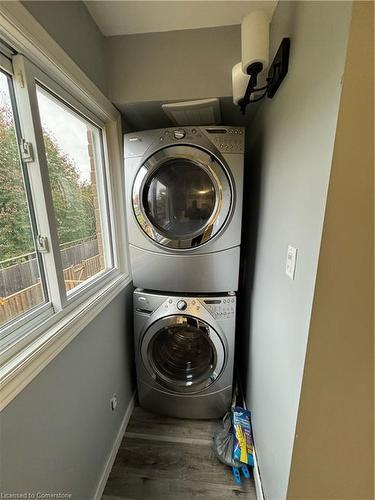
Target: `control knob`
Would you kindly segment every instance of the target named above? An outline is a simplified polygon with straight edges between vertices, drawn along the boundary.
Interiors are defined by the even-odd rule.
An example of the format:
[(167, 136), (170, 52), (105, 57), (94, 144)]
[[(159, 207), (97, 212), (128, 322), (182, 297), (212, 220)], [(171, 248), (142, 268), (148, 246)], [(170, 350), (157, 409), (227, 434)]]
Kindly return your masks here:
[(179, 300), (177, 303), (177, 308), (181, 311), (185, 310), (187, 307), (187, 302), (184, 300)]
[(182, 139), (184, 138), (186, 134), (184, 130), (183, 129), (179, 129), (174, 131), (174, 137), (177, 139)]

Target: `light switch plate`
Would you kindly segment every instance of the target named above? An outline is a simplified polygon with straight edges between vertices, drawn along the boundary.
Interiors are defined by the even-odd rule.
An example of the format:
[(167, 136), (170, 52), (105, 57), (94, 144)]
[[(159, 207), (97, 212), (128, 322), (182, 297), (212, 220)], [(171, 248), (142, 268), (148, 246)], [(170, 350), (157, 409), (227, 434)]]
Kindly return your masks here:
[(294, 280), (295, 276), (296, 261), (297, 255), (297, 248), (294, 247), (289, 245), (288, 247), (286, 263), (286, 274), (290, 279)]

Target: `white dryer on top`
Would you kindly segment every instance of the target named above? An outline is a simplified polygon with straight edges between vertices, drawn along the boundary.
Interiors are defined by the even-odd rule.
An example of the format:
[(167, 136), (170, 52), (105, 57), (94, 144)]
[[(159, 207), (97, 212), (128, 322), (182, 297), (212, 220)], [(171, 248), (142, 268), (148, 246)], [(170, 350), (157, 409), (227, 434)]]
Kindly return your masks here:
[(131, 265), (134, 285), (140, 288), (163, 291), (206, 293), (215, 292), (236, 291), (238, 287), (243, 185), (244, 143), (244, 128), (219, 126), (215, 127), (197, 127), (171, 128), (133, 133), (125, 135), (124, 142), (127, 215)]

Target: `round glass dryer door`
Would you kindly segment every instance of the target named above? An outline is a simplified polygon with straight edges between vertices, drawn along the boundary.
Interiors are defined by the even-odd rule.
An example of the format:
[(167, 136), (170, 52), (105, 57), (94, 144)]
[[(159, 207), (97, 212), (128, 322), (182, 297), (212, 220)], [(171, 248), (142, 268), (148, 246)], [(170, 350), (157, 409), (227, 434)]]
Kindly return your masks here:
[(165, 148), (158, 151), (145, 162), (137, 173), (133, 187), (133, 207), (136, 218), (143, 231), (158, 244), (175, 249), (189, 249), (199, 246), (218, 234), (230, 214), (232, 203), (232, 191), (230, 182), (222, 164), (217, 159), (201, 149), (191, 146), (179, 145)]
[(189, 316), (177, 315), (163, 318), (152, 325), (147, 331), (142, 340), (141, 351), (144, 364), (151, 377), (164, 387), (175, 393), (193, 393), (204, 389), (213, 383), (218, 377), (223, 369), (225, 357), (223, 344), (218, 334), (207, 324), (201, 320)]

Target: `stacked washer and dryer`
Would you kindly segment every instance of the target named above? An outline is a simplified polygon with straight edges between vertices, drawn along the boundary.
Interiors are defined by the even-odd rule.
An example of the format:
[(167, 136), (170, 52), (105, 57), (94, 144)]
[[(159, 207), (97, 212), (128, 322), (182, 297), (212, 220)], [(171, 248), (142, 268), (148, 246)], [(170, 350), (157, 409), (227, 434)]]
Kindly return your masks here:
[(239, 275), (244, 155), (244, 129), (236, 127), (204, 127), (200, 126), (145, 131), (125, 135), (124, 144), (128, 234), (133, 281), (136, 288), (134, 295), (134, 320), (135, 352), (139, 400), (142, 407), (154, 412), (181, 418), (211, 418), (223, 416), (231, 403), (235, 340), (236, 296)]

